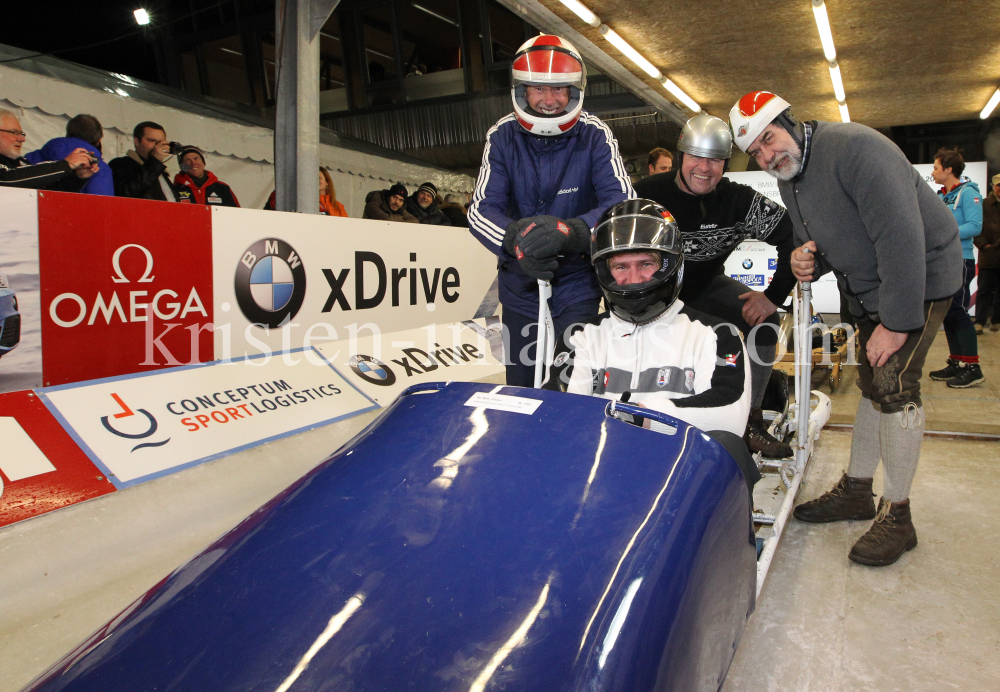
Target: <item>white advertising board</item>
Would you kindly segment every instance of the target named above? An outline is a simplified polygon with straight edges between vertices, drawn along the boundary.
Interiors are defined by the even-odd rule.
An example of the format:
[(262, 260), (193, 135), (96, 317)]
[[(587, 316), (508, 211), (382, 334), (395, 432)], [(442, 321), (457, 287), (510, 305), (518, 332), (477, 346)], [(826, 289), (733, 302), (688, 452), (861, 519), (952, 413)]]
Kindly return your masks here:
[(47, 406), (76, 441), (119, 489), (253, 446), (365, 412), (378, 407), (311, 350), (298, 350), (226, 363), (215, 362), (48, 388), (39, 392)]
[[(775, 247), (761, 241), (743, 241), (725, 262), (725, 273), (754, 289), (763, 291), (772, 281), (777, 261), (777, 252)], [(833, 273), (829, 273), (812, 283), (813, 305), (816, 310), (823, 313), (839, 313), (839, 293)], [(749, 186), (783, 207), (775, 178), (762, 170), (750, 172), (728, 172), (724, 175), (735, 182)]]
[(0, 208), (4, 209), (0, 223), (0, 393), (34, 388), (42, 385), (40, 284), (39, 277), (38, 194), (35, 190), (13, 189), (0, 189)]
[(500, 324), (494, 320), (477, 319), (461, 323), (426, 326), (422, 328), (321, 344), (313, 347), (371, 399), (385, 406), (411, 385), (439, 381), (475, 381), (504, 373), (505, 367), (493, 354), (489, 338), (489, 329), (499, 334)]
[(215, 356), (218, 360), (306, 347), (314, 343), (353, 338), (360, 332), (373, 327), (381, 334), (415, 328), (432, 323), (445, 324), (473, 318), (496, 277), (496, 257), (471, 236), (467, 229), (308, 215), (293, 215), (246, 209), (212, 208), (215, 314)]

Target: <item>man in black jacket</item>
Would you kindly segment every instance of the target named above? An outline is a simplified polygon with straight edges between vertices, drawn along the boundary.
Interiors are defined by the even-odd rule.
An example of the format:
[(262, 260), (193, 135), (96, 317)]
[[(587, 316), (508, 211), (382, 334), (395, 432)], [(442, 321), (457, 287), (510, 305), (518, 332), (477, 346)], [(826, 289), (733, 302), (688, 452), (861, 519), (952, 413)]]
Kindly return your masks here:
[[(133, 128), (134, 150), (129, 150), (126, 156), (116, 158), (109, 163), (113, 176), (116, 196), (174, 202), (179, 201), (177, 188), (172, 185), (166, 172), (165, 163), (171, 158), (170, 149), (163, 127), (155, 122), (145, 121)], [(183, 195), (187, 196), (191, 193), (185, 190)]]
[(436, 186), (429, 182), (424, 182), (412, 196), (406, 199), (406, 210), (423, 224), (451, 226), (450, 220), (438, 207), (435, 200), (438, 194)]
[(25, 134), (16, 115), (8, 110), (0, 108), (0, 187), (14, 187), (34, 189), (45, 189), (74, 192), (79, 190), (98, 169), (97, 164), (86, 149), (77, 148), (62, 160), (31, 165), (21, 154), (22, 145), (25, 141)]
[[(635, 185), (636, 195), (656, 201), (667, 208), (678, 223), (684, 245), (685, 273), (681, 298), (687, 305), (733, 324), (745, 335), (751, 362), (751, 412), (745, 438), (749, 448), (768, 457), (781, 458), (792, 456), (791, 447), (768, 434), (763, 423), (761, 405), (775, 355), (778, 323), (777, 306), (783, 304), (795, 283), (789, 262), (794, 245), (791, 223), (782, 207), (749, 187), (722, 178), (731, 154), (732, 138), (728, 124), (717, 118), (703, 114), (691, 118), (682, 130), (677, 145), (678, 159), (672, 171), (647, 177)], [(752, 290), (724, 274), (724, 262), (741, 242), (747, 239), (763, 241), (778, 248), (777, 266), (771, 284), (762, 292)]]

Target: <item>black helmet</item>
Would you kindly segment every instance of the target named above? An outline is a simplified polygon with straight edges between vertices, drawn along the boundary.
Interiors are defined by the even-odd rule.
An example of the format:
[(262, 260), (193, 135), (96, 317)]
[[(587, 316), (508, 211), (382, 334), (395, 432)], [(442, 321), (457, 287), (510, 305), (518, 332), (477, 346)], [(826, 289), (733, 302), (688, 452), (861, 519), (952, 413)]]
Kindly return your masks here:
[[(682, 286), (683, 258), (680, 234), (675, 221), (670, 212), (656, 202), (641, 198), (623, 201), (607, 209), (596, 224), (591, 236), (591, 255), (599, 283), (615, 314), (622, 319), (635, 323), (645, 323), (659, 316), (675, 302)], [(608, 261), (614, 256), (622, 253), (652, 251), (660, 258), (660, 266), (649, 281), (643, 283), (618, 285), (613, 276)]]

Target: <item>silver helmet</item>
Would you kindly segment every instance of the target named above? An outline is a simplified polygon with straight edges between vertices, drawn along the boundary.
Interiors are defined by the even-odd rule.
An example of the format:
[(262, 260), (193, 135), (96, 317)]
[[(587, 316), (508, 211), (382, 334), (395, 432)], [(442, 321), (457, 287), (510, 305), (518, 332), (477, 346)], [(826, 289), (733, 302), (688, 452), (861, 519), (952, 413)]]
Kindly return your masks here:
[(677, 143), (677, 149), (682, 152), (703, 158), (720, 159), (727, 159), (731, 158), (732, 142), (732, 136), (729, 125), (724, 121), (708, 114), (702, 113), (689, 119), (682, 128)]

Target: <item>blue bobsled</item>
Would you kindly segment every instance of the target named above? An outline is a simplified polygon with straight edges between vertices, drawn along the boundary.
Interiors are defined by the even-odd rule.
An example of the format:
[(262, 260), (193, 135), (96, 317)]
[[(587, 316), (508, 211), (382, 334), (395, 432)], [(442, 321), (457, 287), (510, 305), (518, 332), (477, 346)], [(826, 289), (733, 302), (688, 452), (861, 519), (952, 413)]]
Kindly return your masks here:
[(354, 440), (159, 584), (27, 688), (31, 690), (117, 691), (188, 690), (285, 692), (301, 690), (479, 692), (489, 691), (718, 690), (754, 604), (756, 567), (747, 487), (735, 462), (721, 446), (695, 427), (643, 410), (677, 427), (673, 435), (645, 430), (613, 417), (607, 400), (555, 392), (453, 382), (413, 387)]

